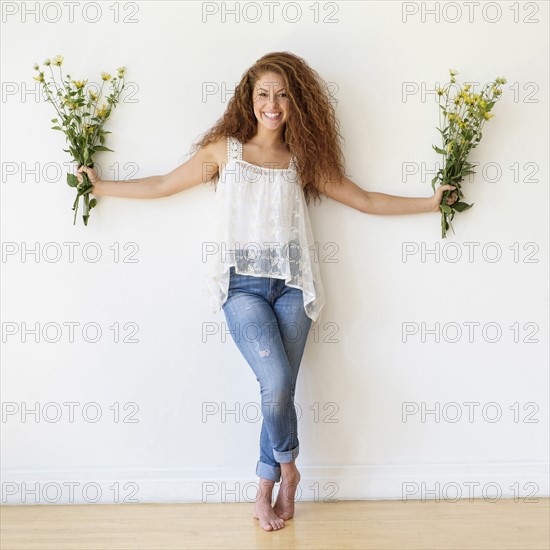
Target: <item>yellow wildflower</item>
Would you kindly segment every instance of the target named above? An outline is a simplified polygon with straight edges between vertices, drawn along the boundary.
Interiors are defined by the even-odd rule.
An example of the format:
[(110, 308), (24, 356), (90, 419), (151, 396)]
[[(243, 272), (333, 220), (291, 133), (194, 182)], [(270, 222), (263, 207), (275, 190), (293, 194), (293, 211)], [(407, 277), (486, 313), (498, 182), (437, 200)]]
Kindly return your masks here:
[(105, 72), (101, 72), (101, 76), (104, 81), (108, 81), (111, 77), (111, 75), (109, 73)]
[(98, 111), (97, 112), (97, 116), (100, 118), (104, 118), (106, 115), (108, 110), (106, 105), (102, 105)]
[(92, 90), (88, 90), (88, 95), (89, 93), (90, 97), (93, 101), (97, 101), (98, 97)]
[(121, 67), (117, 69), (119, 78), (122, 78), (125, 72), (125, 67)]
[(50, 59), (48, 59), (50, 58), (46, 59), (43, 63), (45, 66), (49, 66), (51, 63)]
[(83, 81), (76, 81), (74, 80), (72, 81), (76, 88), (79, 89), (83, 88), (88, 81), (89, 80)]
[(53, 60), (53, 65), (57, 66), (61, 66), (63, 62), (64, 58), (64, 57), (60, 55), (56, 55)]
[(74, 110), (77, 106), (69, 97), (65, 96), (63, 99), (63, 101), (68, 108), (72, 110)]
[(39, 75), (33, 78), (39, 82), (44, 82), (44, 73), (42, 72), (40, 72)]
[(436, 94), (437, 92), (438, 96), (442, 96), (445, 92), (445, 90), (441, 88), (436, 88)]
[(494, 114), (489, 113), (485, 112), (483, 112), (483, 116), (485, 120), (489, 120), (490, 118), (494, 117)]

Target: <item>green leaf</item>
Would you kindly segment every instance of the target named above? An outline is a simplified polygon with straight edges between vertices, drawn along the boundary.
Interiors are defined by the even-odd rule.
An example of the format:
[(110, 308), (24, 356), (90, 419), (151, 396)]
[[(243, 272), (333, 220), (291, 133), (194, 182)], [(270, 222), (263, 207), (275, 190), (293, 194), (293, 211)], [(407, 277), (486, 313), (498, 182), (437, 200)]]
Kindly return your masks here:
[(472, 207), (474, 203), (473, 203), (470, 205), (466, 203), (462, 202), (458, 202), (453, 205), (453, 207), (454, 209), (459, 212), (462, 212)]
[(114, 151), (104, 146), (100, 145), (96, 146), (95, 145), (95, 150), (98, 151), (107, 151), (114, 152)]
[(97, 199), (94, 198), (90, 200), (89, 204), (89, 208), (91, 209), (96, 206), (97, 202)]
[(62, 128), (61, 128), (58, 126), (54, 126), (50, 128), (52, 129), (62, 131), (63, 131)]
[(447, 153), (444, 150), (434, 145), (432, 145), (432, 146), (437, 153), (445, 155)]
[(52, 119), (51, 120), (52, 123), (57, 123), (58, 121), (58, 119), (56, 118)]
[(68, 185), (72, 187), (76, 187), (78, 184), (78, 179), (76, 176), (76, 175), (68, 173), (67, 176), (67, 181)]
[(448, 214), (451, 214), (452, 210), (450, 206), (448, 205), (440, 205), (440, 210)]

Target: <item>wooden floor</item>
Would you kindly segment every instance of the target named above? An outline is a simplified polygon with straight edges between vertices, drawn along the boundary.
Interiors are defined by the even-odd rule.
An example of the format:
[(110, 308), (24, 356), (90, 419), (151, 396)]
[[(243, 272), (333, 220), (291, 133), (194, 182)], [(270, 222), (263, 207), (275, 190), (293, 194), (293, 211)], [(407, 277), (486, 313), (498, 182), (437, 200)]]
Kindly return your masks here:
[(150, 550), (173, 549), (339, 549), (440, 549), (513, 549), (524, 550), (549, 548), (549, 499), (539, 499), (538, 503), (503, 499), (495, 503), (482, 500), (457, 502), (381, 501), (298, 502), (296, 516), (287, 522), (284, 528), (275, 532), (264, 532), (251, 514), (253, 504), (169, 504), (1, 506), (1, 546), (2, 550), (65, 549), (145, 549)]

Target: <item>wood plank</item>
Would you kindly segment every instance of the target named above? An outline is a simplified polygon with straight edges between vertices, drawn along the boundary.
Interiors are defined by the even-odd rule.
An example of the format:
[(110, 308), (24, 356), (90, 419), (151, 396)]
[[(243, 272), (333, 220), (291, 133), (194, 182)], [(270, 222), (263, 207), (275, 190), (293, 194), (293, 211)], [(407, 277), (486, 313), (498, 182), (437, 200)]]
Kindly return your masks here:
[(239, 549), (309, 549), (314, 550), (371, 549), (444, 550), (451, 549), (548, 550), (550, 546), (550, 499), (541, 499), (536, 503), (503, 499), (494, 503), (481, 500), (455, 502), (384, 501), (297, 502), (296, 516), (287, 522), (281, 531), (264, 532), (251, 514), (251, 503), (78, 505), (0, 506), (1, 550), (92, 550)]

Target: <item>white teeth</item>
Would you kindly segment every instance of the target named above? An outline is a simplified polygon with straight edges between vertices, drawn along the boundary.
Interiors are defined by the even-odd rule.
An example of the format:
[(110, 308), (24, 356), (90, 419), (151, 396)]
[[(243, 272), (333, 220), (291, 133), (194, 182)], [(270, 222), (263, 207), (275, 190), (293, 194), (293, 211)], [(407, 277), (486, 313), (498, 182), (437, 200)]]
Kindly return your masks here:
[(265, 113), (264, 111), (264, 115), (268, 117), (269, 118), (273, 119), (277, 118), (282, 114), (280, 113)]

